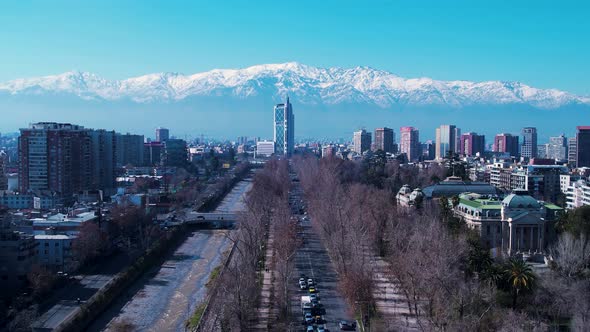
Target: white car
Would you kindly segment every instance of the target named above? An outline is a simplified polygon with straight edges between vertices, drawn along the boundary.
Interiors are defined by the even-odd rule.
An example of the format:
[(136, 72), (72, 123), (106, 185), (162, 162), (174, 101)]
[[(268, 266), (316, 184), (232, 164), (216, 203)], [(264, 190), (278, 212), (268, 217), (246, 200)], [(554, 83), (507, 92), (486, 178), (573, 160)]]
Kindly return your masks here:
[(305, 281), (301, 281), (300, 279), (299, 284), (300, 289), (304, 290), (305, 289), (307, 288), (307, 285)]

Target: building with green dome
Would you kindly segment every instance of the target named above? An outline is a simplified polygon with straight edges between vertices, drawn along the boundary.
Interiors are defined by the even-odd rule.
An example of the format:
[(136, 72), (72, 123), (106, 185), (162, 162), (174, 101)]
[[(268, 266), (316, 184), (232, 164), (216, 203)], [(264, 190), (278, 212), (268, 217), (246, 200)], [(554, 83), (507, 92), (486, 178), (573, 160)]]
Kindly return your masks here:
[(497, 196), (489, 196), (472, 193), (464, 193), (459, 196), (459, 204), (453, 208), (455, 215), (465, 221), (469, 227), (479, 232), (484, 245), (508, 255), (512, 255), (520, 253), (544, 253), (547, 248), (556, 237), (554, 225), (560, 214), (563, 213), (563, 209), (555, 205), (536, 200), (525, 190), (517, 190), (502, 199)]

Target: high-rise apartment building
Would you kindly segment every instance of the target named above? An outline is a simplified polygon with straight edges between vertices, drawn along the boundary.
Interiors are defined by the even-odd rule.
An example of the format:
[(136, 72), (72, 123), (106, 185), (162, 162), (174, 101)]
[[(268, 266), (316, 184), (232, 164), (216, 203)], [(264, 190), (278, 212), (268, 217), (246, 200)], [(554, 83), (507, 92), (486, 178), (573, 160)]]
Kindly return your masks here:
[(99, 130), (88, 130), (87, 132), (90, 137), (91, 145), (91, 165), (92, 169), (91, 188), (107, 190), (105, 189), (113, 189), (115, 186), (116, 151), (115, 131)]
[(550, 159), (561, 160), (568, 160), (568, 144), (567, 139), (563, 134), (555, 137), (550, 137), (549, 142), (546, 147), (546, 157)]
[(147, 142), (143, 144), (144, 149), (143, 156), (144, 159), (143, 164), (145, 166), (155, 166), (161, 164), (161, 157), (163, 150), (163, 143), (158, 141), (153, 142)]
[(294, 116), (291, 103), (288, 96), (286, 102), (286, 103), (277, 104), (274, 108), (274, 136), (275, 154), (282, 156), (291, 156), (294, 150)]
[(519, 138), (518, 136), (514, 136), (508, 133), (502, 133), (495, 136), (493, 148), (493, 152), (503, 153), (507, 153), (513, 157), (518, 157)]
[(577, 166), (576, 165), (577, 157), (577, 138), (575, 137), (570, 137), (572, 138), (568, 138), (568, 164), (573, 167)]
[(455, 140), (453, 148), (454, 153), (459, 153), (460, 149), (461, 139), (461, 129), (459, 128), (455, 128), (454, 131), (454, 136)]
[(537, 131), (535, 127), (526, 127), (522, 129), (522, 135), (523, 139), (521, 149), (521, 157), (528, 158), (528, 159), (537, 157)]
[(537, 146), (537, 154), (536, 159), (552, 159), (550, 156), (550, 144), (548, 143), (546, 144), (542, 144)]
[(187, 145), (185, 141), (181, 139), (168, 139), (163, 142), (163, 149), (161, 159), (163, 165), (165, 166), (184, 167), (188, 160), (188, 154)]
[(471, 132), (460, 135), (460, 148), (457, 153), (462, 156), (474, 156), (478, 153), (483, 154), (485, 147), (485, 139), (484, 135), (479, 135), (476, 133)]
[(381, 128), (376, 128), (374, 136), (375, 136), (375, 150), (381, 150), (387, 153), (395, 153), (393, 145), (395, 141), (395, 135), (393, 129), (385, 127)]
[(28, 128), (20, 129), (19, 146), (19, 191), (24, 192), (31, 190), (50, 190), (65, 196), (70, 196), (75, 192), (92, 188), (91, 184), (93, 173), (92, 141), (87, 129), (81, 126), (63, 123), (42, 122), (33, 124)]
[(128, 134), (116, 134), (115, 140), (116, 142), (116, 156), (117, 154), (116, 162), (117, 166), (124, 166), (128, 165), (139, 166), (143, 165), (144, 161), (143, 155), (144, 151), (144, 135), (135, 135), (127, 133)]
[(419, 160), (422, 154), (421, 151), (421, 146), (419, 140), (419, 132), (416, 128), (412, 127), (400, 127), (400, 140), (399, 149), (401, 153), (405, 153), (409, 162)]
[(427, 140), (426, 142), (422, 144), (422, 154), (424, 159), (427, 160), (434, 160), (435, 158), (435, 143), (431, 140)]
[(590, 126), (577, 126), (576, 141), (577, 147), (576, 156), (576, 167), (590, 167)]
[(364, 153), (366, 151), (370, 150), (372, 141), (371, 133), (366, 131), (367, 130), (363, 129), (360, 130), (353, 133), (353, 139), (354, 151), (360, 154)]
[(444, 159), (448, 153), (455, 153), (457, 149), (458, 141), (456, 135), (460, 132), (455, 125), (442, 125), (438, 128), (436, 128), (436, 148), (435, 146), (436, 154), (436, 159)]
[(160, 127), (156, 129), (156, 139), (154, 139), (158, 142), (163, 142), (169, 139), (169, 130), (165, 128)]

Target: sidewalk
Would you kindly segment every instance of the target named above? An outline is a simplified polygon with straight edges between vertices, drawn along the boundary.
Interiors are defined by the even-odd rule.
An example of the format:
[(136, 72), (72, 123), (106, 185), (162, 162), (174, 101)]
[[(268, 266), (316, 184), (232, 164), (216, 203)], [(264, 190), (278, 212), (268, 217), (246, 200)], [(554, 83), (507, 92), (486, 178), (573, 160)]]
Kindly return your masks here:
[(395, 330), (400, 329), (405, 331), (412, 330), (419, 330), (416, 318), (410, 313), (406, 299), (397, 285), (387, 273), (388, 263), (380, 257), (373, 258), (373, 259), (375, 288), (373, 295), (375, 299), (377, 309), (385, 323)]
[(253, 327), (252, 331), (269, 331), (269, 323), (273, 321), (273, 316), (272, 312), (274, 308), (272, 301), (272, 287), (273, 273), (272, 264), (274, 248), (273, 244), (274, 240), (273, 230), (270, 230), (266, 250), (265, 267), (265, 271), (263, 271), (263, 282), (260, 297), (260, 303), (257, 310), (258, 316), (257, 322)]

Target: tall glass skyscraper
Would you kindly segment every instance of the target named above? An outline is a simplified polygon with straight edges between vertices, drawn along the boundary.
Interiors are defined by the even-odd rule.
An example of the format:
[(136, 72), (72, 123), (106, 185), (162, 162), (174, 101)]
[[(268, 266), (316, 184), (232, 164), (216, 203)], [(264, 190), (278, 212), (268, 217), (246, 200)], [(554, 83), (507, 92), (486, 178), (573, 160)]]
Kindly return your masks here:
[(294, 118), (292, 106), (289, 101), (289, 97), (287, 97), (286, 103), (277, 104), (274, 108), (274, 132), (275, 154), (281, 156), (286, 156), (288, 157), (292, 155), (294, 150)]
[(460, 149), (457, 145), (461, 141), (456, 137), (459, 136), (460, 138), (460, 129), (453, 125), (442, 125), (438, 128), (436, 128), (436, 159), (442, 159), (446, 158), (448, 152), (455, 153)]

